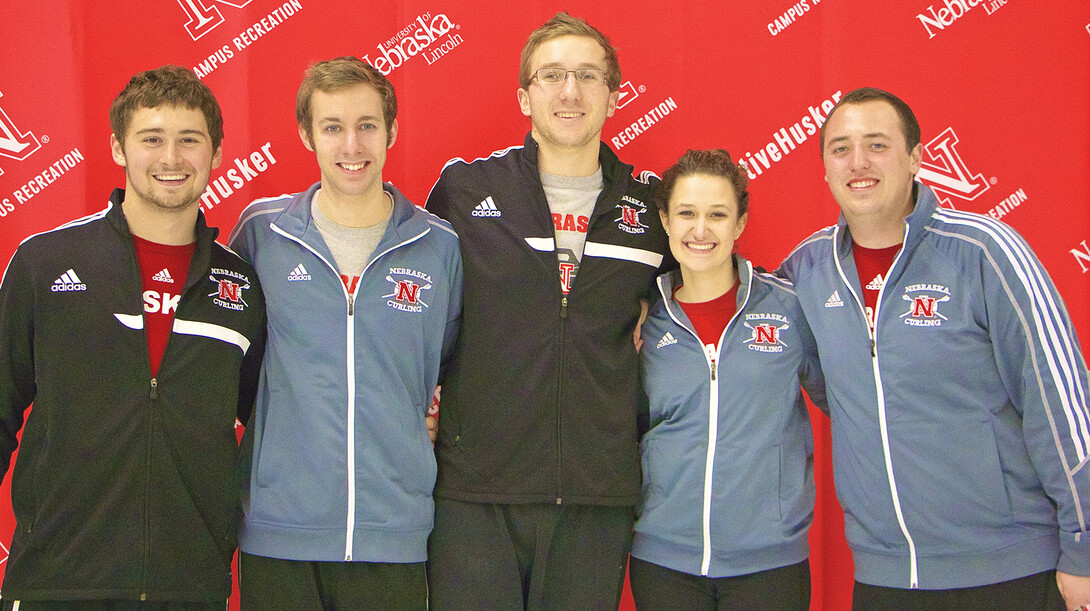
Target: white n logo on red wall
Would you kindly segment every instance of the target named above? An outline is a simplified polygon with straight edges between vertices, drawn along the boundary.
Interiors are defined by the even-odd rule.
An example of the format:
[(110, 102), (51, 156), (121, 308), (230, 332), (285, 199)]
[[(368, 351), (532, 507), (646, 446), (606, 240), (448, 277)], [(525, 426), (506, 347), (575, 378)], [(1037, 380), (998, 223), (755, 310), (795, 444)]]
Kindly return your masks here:
[(923, 161), (917, 177), (936, 191), (940, 205), (949, 208), (954, 208), (949, 199), (942, 194), (952, 195), (971, 202), (990, 188), (988, 181), (980, 174), (973, 175), (957, 152), (955, 146), (959, 141), (952, 128), (948, 128), (923, 147), (924, 155), (935, 162)]
[[(0, 156), (20, 161), (25, 160), (42, 146), (32, 132), (21, 133), (1, 107), (0, 109)], [(4, 169), (0, 168), (0, 176)], [(0, 93), (0, 98), (4, 94)]]
[(238, 9), (243, 8), (253, 0), (214, 0), (207, 6), (205, 0), (177, 0), (190, 20), (184, 25), (194, 42), (225, 21), (223, 16), (216, 4), (223, 4)]

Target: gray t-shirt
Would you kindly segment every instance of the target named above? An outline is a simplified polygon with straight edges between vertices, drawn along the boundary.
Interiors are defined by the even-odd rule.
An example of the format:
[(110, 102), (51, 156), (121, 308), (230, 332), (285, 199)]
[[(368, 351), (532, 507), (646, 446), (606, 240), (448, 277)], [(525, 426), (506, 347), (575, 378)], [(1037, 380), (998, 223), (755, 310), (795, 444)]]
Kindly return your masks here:
[(335, 263), (342, 278), (350, 292), (354, 291), (356, 279), (360, 276), (385, 232), (391, 215), (387, 214), (383, 220), (373, 226), (360, 228), (341, 225), (330, 219), (322, 212), (317, 202), (320, 188), (311, 199), (311, 210), (315, 225), (332, 253)]
[(604, 186), (602, 170), (600, 166), (594, 175), (582, 177), (563, 176), (541, 172), (542, 183), (554, 224), (556, 247), (560, 278), (563, 294), (569, 292), (578, 270), (584, 249), (590, 216), (599, 195)]

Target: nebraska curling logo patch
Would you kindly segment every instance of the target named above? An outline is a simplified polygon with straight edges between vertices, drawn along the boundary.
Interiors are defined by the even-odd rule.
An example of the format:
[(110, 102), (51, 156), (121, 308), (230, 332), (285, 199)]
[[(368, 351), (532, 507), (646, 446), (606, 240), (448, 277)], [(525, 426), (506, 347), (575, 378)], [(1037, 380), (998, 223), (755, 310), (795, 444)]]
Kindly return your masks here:
[(404, 312), (421, 313), (429, 306), (424, 300), (424, 291), (430, 290), (433, 286), (431, 276), (425, 273), (416, 270), (405, 268), (390, 268), (386, 278), (391, 284), (392, 293), (382, 296), (388, 307)]
[(906, 325), (921, 327), (938, 327), (949, 318), (940, 313), (940, 305), (951, 300), (951, 296), (948, 287), (936, 284), (913, 284), (905, 287), (902, 299), (909, 304), (907, 311), (900, 315)]
[(743, 342), (751, 350), (761, 352), (782, 353), (787, 345), (782, 339), (782, 332), (790, 328), (790, 321), (783, 315), (771, 313), (753, 313), (745, 315), (744, 326), (751, 330), (751, 336)]
[(207, 296), (213, 297), (213, 303), (220, 307), (231, 310), (242, 311), (248, 306), (243, 297), (243, 291), (250, 288), (250, 282), (246, 276), (235, 271), (218, 268), (212, 268), (208, 279), (218, 288)]
[(616, 206), (621, 212), (621, 216), (614, 221), (618, 223), (617, 228), (629, 234), (642, 234), (646, 233), (648, 226), (641, 223), (639, 216), (647, 211), (646, 205), (641, 201), (627, 195), (622, 196), (622, 202)]

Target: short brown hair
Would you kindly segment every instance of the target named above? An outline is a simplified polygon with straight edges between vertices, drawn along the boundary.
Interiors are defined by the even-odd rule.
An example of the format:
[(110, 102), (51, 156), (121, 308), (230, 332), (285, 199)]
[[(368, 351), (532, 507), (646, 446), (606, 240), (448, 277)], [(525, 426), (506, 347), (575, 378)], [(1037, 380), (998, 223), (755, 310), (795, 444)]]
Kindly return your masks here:
[(596, 41), (606, 53), (606, 82), (611, 92), (619, 89), (622, 76), (616, 49), (611, 44), (609, 38), (582, 18), (572, 17), (568, 13), (561, 11), (544, 24), (531, 32), (521, 53), (519, 76), (520, 87), (526, 89), (530, 84), (533, 76), (530, 64), (534, 52), (544, 43), (551, 39), (569, 35), (588, 37)]
[(663, 173), (661, 182), (655, 190), (654, 202), (662, 213), (668, 214), (670, 198), (678, 179), (692, 175), (702, 175), (725, 178), (731, 185), (738, 203), (738, 219), (747, 212), (749, 194), (747, 190), (749, 180), (747, 170), (739, 164), (735, 163), (726, 149), (702, 150), (690, 149)]
[(824, 150), (826, 127), (835, 112), (842, 106), (848, 104), (859, 104), (872, 101), (882, 101), (891, 105), (899, 117), (908, 152), (910, 153), (921, 140), (921, 129), (917, 119), (910, 107), (902, 100), (890, 92), (881, 89), (870, 87), (863, 87), (851, 91), (842, 97), (828, 114), (820, 129), (820, 147), (819, 151), (823, 156)]
[(306, 70), (297, 94), (296, 114), (298, 123), (307, 133), (308, 139), (312, 139), (312, 117), (311, 101), (315, 90), (329, 93), (342, 90), (358, 84), (368, 84), (376, 90), (382, 102), (384, 120), (387, 132), (388, 143), (391, 136), (391, 129), (397, 114), (397, 99), (393, 85), (380, 71), (355, 56), (344, 56), (314, 63)]
[(209, 88), (189, 69), (174, 65), (164, 66), (135, 74), (112, 102), (109, 113), (112, 132), (118, 141), (124, 145), (124, 138), (136, 111), (141, 108), (153, 109), (163, 106), (170, 106), (198, 110), (204, 115), (213, 150), (219, 149), (223, 138), (223, 122), (220, 106)]

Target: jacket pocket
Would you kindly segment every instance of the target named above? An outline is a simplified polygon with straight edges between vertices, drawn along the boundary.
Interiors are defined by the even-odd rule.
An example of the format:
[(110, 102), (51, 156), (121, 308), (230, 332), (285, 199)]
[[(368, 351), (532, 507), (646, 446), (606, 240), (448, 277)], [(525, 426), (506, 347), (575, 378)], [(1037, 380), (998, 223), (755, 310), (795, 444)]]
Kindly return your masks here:
[(779, 506), (781, 519), (789, 525), (812, 514), (816, 493), (813, 478), (813, 456), (808, 453), (808, 449), (802, 443), (779, 446)]
[[(982, 422), (957, 422), (940, 425), (928, 423), (918, 432), (909, 434), (906, 438), (921, 440), (921, 447), (894, 453), (894, 470), (903, 481), (902, 503), (915, 508), (928, 523), (949, 525), (939, 533), (973, 532), (1002, 526), (1010, 523), (1012, 511), (992, 423), (988, 420)], [(940, 539), (939, 543), (948, 544), (946, 540)]]

